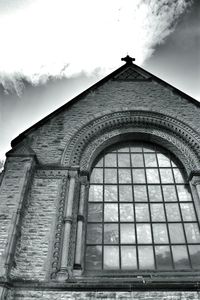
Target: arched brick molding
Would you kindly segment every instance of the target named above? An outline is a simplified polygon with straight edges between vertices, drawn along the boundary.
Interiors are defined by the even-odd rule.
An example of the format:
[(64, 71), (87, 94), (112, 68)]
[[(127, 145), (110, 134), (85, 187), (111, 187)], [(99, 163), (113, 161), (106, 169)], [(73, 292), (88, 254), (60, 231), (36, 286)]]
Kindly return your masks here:
[[(143, 111), (127, 111), (115, 112), (89, 120), (87, 124), (82, 127), (72, 138), (66, 147), (62, 157), (62, 165), (76, 170), (80, 167), (81, 175), (79, 179), (81, 181), (85, 175), (89, 173), (93, 162), (100, 152), (106, 147), (119, 141), (136, 140), (140, 140), (155, 143), (164, 147), (173, 153), (182, 163), (188, 176), (193, 171), (200, 169), (200, 139), (195, 131), (191, 127), (176, 119), (166, 115), (159, 113)], [(73, 268), (77, 222), (78, 205), (80, 198), (77, 194), (74, 200), (73, 211), (71, 222), (71, 231), (69, 239), (69, 254), (67, 263), (70, 268)], [(54, 244), (52, 263), (51, 278), (56, 279), (59, 272), (60, 261), (59, 250), (62, 244), (61, 240)], [(57, 208), (63, 213), (64, 206)], [(80, 215), (79, 219), (84, 221), (84, 215)], [(73, 275), (68, 274), (69, 279)], [(86, 190), (88, 188), (82, 187)]]
[(128, 111), (118, 112), (114, 112), (95, 119), (88, 122), (88, 124), (84, 126), (74, 135), (64, 151), (61, 163), (65, 166), (80, 166), (81, 171), (89, 171), (91, 163), (98, 153), (104, 148), (114, 142), (120, 141), (125, 138), (131, 139), (136, 138), (151, 141), (163, 145), (175, 154), (182, 162), (188, 174), (195, 169), (200, 169), (200, 139), (197, 133), (189, 126), (177, 119), (163, 114), (147, 111), (132, 111)]

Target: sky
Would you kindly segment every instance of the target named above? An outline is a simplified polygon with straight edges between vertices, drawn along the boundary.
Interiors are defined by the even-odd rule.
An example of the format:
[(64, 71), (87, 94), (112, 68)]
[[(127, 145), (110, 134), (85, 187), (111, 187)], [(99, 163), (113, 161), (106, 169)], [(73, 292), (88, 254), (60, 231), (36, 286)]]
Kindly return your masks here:
[(38, 121), (108, 74), (122, 65), (121, 58), (128, 54), (136, 59), (135, 63), (200, 101), (200, 0), (72, 0), (0, 0), (0, 36), (1, 40), (0, 55), (0, 160), (9, 149), (11, 140)]

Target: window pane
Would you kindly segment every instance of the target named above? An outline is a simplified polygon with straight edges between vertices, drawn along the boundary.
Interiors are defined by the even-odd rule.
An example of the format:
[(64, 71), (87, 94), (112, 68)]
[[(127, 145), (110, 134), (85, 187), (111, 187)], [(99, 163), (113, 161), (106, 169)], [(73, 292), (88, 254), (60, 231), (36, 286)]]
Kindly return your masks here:
[(131, 154), (132, 166), (133, 167), (143, 167), (144, 165), (143, 159), (143, 155), (141, 154)]
[(174, 180), (172, 174), (172, 170), (170, 169), (160, 169), (161, 181), (163, 183), (174, 183)]
[(105, 175), (105, 183), (117, 183), (117, 169), (104, 169)]
[(89, 203), (88, 206), (88, 221), (91, 222), (101, 222), (102, 220), (102, 204), (97, 204)]
[(131, 152), (138, 152), (138, 153), (142, 152), (142, 147), (140, 146), (134, 146), (134, 145), (130, 147)]
[(102, 269), (102, 246), (87, 246), (86, 249), (86, 268), (92, 270), (98, 270)]
[(105, 204), (104, 207), (104, 221), (107, 222), (114, 222), (118, 221), (118, 204)]
[(164, 155), (160, 153), (157, 154), (159, 167), (170, 167), (171, 165), (170, 166), (170, 162), (169, 158)]
[(172, 201), (177, 201), (176, 191), (175, 190), (175, 186), (171, 185), (165, 185), (167, 186), (163, 186), (163, 189), (164, 199), (167, 203), (167, 201), (174, 202)]
[(186, 235), (188, 243), (200, 243), (200, 235), (199, 228), (197, 223), (187, 223), (183, 226), (185, 226)]
[(166, 224), (152, 224), (153, 228), (153, 231), (154, 243), (162, 244), (163, 243), (168, 243), (168, 236)]
[(134, 217), (133, 206), (132, 204), (120, 204), (120, 221), (123, 222), (127, 222), (134, 221)]
[(152, 202), (157, 202), (162, 201), (162, 197), (161, 190), (160, 186), (154, 185), (148, 185), (149, 199)]
[(107, 244), (119, 243), (118, 230), (118, 224), (105, 224), (104, 227), (104, 243)]
[(184, 180), (182, 175), (179, 169), (173, 169), (175, 180), (176, 183), (184, 183)]
[(129, 152), (129, 147), (122, 147), (124, 146), (118, 148), (118, 152)]
[(106, 154), (105, 157), (105, 167), (116, 167), (117, 165), (116, 154)]
[(191, 195), (188, 190), (188, 186), (182, 185), (177, 185), (177, 189), (178, 193), (179, 201), (192, 201), (191, 196)]
[(116, 202), (118, 201), (117, 192), (117, 185), (105, 185), (104, 188), (104, 201), (112, 202)]
[(159, 269), (172, 269), (172, 262), (171, 255), (170, 251), (169, 246), (156, 246), (155, 249), (156, 261), (158, 270)]
[(192, 265), (193, 268), (195, 269), (199, 269), (200, 267), (200, 245), (189, 245), (189, 249), (190, 257)]
[(147, 200), (147, 195), (146, 186), (144, 185), (135, 185), (134, 188), (134, 200), (137, 202), (146, 202)]
[(104, 246), (104, 269), (119, 269), (119, 247), (117, 246)]
[(120, 153), (119, 155), (118, 153), (118, 166), (121, 167), (130, 167), (130, 156), (128, 152), (128, 154), (124, 154)]
[(120, 231), (121, 237), (121, 243), (124, 244), (131, 244), (135, 243), (135, 228), (134, 224), (122, 224), (120, 225), (121, 233)]
[(132, 186), (130, 185), (120, 185), (119, 188), (119, 200), (122, 202), (131, 202), (133, 201), (132, 190)]
[(99, 159), (99, 160), (95, 165), (95, 167), (103, 167), (103, 158)]
[(144, 171), (143, 169), (135, 169), (132, 171), (133, 177), (133, 183), (144, 183), (146, 182), (145, 178)]
[(131, 183), (131, 173), (130, 169), (120, 169), (118, 170), (119, 174), (119, 183)]
[(102, 242), (102, 224), (98, 224), (98, 223), (96, 224), (88, 224), (87, 227), (87, 243), (90, 244), (101, 244)]
[(144, 154), (145, 160), (145, 166), (148, 167), (157, 167), (157, 163), (156, 156), (155, 154)]
[(139, 221), (147, 221), (145, 222), (149, 221), (149, 209), (148, 204), (135, 204), (136, 218), (137, 223)]
[(103, 183), (103, 169), (93, 169), (92, 174), (91, 172), (90, 183)]
[(138, 247), (139, 261), (139, 268), (142, 269), (154, 269), (154, 259), (152, 246), (140, 246)]
[(168, 221), (181, 221), (181, 218), (178, 204), (177, 203), (175, 204), (168, 203), (165, 205), (166, 209), (167, 217)]
[(151, 204), (151, 213), (152, 221), (161, 221), (161, 222), (165, 221), (165, 217), (163, 204)]
[(137, 224), (137, 237), (138, 243), (145, 244), (152, 243), (151, 233), (150, 224)]
[(147, 182), (150, 183), (160, 183), (158, 172), (158, 170), (156, 169), (146, 169), (147, 177)]
[(143, 147), (143, 151), (146, 152), (155, 152), (154, 145), (146, 144), (144, 144)]
[(172, 246), (172, 251), (173, 255), (174, 263), (176, 269), (187, 269), (191, 266), (189, 264), (187, 250), (185, 246)]
[(182, 203), (180, 204), (183, 218), (184, 221), (194, 221), (196, 220), (193, 204), (191, 203)]
[(179, 223), (175, 224), (169, 224), (169, 231), (170, 235), (171, 243), (185, 243), (185, 240), (183, 231), (182, 224), (178, 224)]
[(103, 186), (101, 185), (91, 185), (89, 191), (89, 201), (92, 202), (99, 202), (97, 201), (101, 202), (103, 199)]
[(132, 270), (137, 268), (136, 251), (136, 250), (135, 246), (121, 246), (121, 260), (122, 268), (123, 270), (132, 269)]

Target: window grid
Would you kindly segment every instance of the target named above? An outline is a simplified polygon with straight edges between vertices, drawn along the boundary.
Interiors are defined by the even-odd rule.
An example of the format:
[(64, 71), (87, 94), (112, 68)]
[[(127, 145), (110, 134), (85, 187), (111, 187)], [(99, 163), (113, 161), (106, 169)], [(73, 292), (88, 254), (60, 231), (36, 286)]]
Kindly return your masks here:
[[(166, 223), (167, 231), (168, 240), (169, 242), (170, 256), (172, 264), (172, 268), (175, 269), (174, 259), (173, 258), (172, 247), (170, 234), (169, 230), (169, 226), (167, 220), (167, 216), (166, 207), (164, 204), (164, 211)], [(163, 189), (162, 185), (160, 185), (161, 189), (162, 198), (164, 201), (164, 196)], [(159, 167), (158, 169), (159, 177), (161, 183), (161, 177)], [(156, 154), (157, 165), (158, 163), (158, 158)], [(170, 159), (170, 163), (172, 167), (171, 161)], [(179, 199), (178, 197), (177, 199)]]
[[(151, 248), (153, 255), (151, 270), (161, 270), (158, 263), (159, 259), (156, 253), (162, 246), (169, 249), (168, 258), (172, 265), (167, 270), (177, 270), (184, 269), (184, 266), (180, 268), (176, 266), (174, 259), (177, 247), (184, 257), (184, 248), (187, 254), (184, 259), (189, 263), (189, 268), (185, 262), (185, 269), (197, 268), (192, 264), (189, 247), (191, 245), (195, 245), (200, 247), (199, 233), (199, 224), (197, 221), (197, 215), (192, 198), (180, 198), (181, 191), (179, 195), (178, 186), (185, 192), (185, 197), (189, 195), (186, 191), (190, 187), (184, 182), (178, 181), (173, 170), (180, 170), (169, 153), (164, 152), (160, 147), (149, 151), (142, 147), (140, 152), (132, 150), (130, 144), (127, 151), (122, 151), (118, 150), (114, 151), (105, 151), (103, 156), (99, 161), (103, 160), (101, 166), (98, 161), (97, 164), (93, 169), (93, 173), (96, 170), (102, 170), (103, 174), (100, 183), (97, 175), (97, 182), (93, 182), (91, 174), (91, 181), (90, 188), (101, 187), (103, 192), (101, 199), (92, 199), (92, 195), (89, 199), (88, 207), (92, 204), (99, 204), (102, 208), (101, 221), (88, 219), (88, 225), (86, 259), (86, 270), (149, 270), (148, 264), (145, 268), (141, 267), (140, 255), (144, 254), (146, 250)], [(88, 228), (91, 224), (95, 225), (102, 224), (102, 238), (101, 243), (91, 243), (88, 237), (91, 233)], [(168, 243), (155, 242), (154, 231), (154, 224), (158, 227), (159, 223), (166, 225)], [(134, 237), (135, 241), (130, 243), (122, 243), (122, 227), (123, 224), (134, 225)], [(134, 257), (135, 261), (135, 267), (128, 268), (126, 264), (125, 268), (122, 263), (124, 256), (122, 256), (122, 250), (126, 252), (129, 246), (135, 249), (135, 259), (132, 252), (132, 265)], [(151, 243), (147, 242), (143, 243), (138, 240), (139, 228), (139, 224), (143, 225), (143, 229), (148, 226), (150, 227)], [(117, 242), (105, 243), (105, 236), (110, 233), (105, 231), (105, 226), (107, 227), (115, 224), (118, 228), (116, 235)], [(171, 240), (170, 224), (175, 224), (176, 227), (181, 226), (180, 229), (184, 237), (182, 241), (175, 242)], [(153, 208), (156, 205), (163, 205), (164, 215), (164, 220), (161, 221), (152, 219), (153, 213)], [(160, 201), (150, 199), (149, 189), (156, 186), (160, 187), (162, 197)], [(175, 187), (176, 199), (166, 201), (163, 189), (163, 187)], [(120, 187), (131, 188), (132, 194), (132, 201), (120, 199)], [(197, 225), (198, 229), (193, 242), (189, 242), (185, 227), (186, 223), (191, 228)], [(146, 201), (137, 201), (136, 196), (136, 188), (145, 186), (147, 199)], [(147, 214), (150, 218), (142, 221), (138, 220), (136, 209), (143, 206), (143, 212), (145, 207), (148, 207)], [(105, 198), (106, 190), (111, 187), (117, 187), (116, 200), (109, 200)], [(144, 170), (144, 182), (140, 182), (134, 183), (133, 174), (134, 170)], [(142, 154), (143, 166), (137, 167), (133, 165), (132, 154)], [(124, 221), (122, 217), (122, 213), (129, 213), (125, 210), (132, 204), (134, 219)], [(157, 170), (159, 182), (149, 182), (147, 170)], [(115, 182), (106, 181), (106, 171), (109, 170), (117, 170)], [(168, 215), (167, 208), (172, 211), (174, 203), (177, 210), (177, 220), (168, 220)], [(113, 250), (115, 254), (106, 261), (111, 260), (110, 266), (105, 264), (105, 247), (111, 247), (106, 249)], [(163, 182), (164, 178), (161, 174), (161, 170), (171, 170), (168, 175), (171, 173), (172, 182)], [(113, 208), (113, 217), (116, 213), (117, 220), (105, 220), (105, 213), (107, 214), (108, 207)], [(170, 166), (160, 166), (158, 154), (163, 154), (169, 161)], [(120, 177), (120, 170), (129, 170), (129, 179), (127, 183), (125, 177), (125, 182), (121, 182)], [(112, 166), (112, 160), (107, 167), (106, 154), (115, 154), (116, 166)], [(153, 153), (155, 156), (157, 167), (147, 166), (146, 160), (151, 158)], [(129, 166), (121, 166), (122, 162), (123, 154), (126, 154), (129, 159)], [(186, 219), (188, 213), (187, 209), (194, 209), (195, 219)], [(89, 250), (100, 245), (101, 249), (99, 256), (95, 251), (91, 254)], [(184, 220), (181, 203), (193, 206), (185, 206), (186, 215)], [(115, 260), (114, 255), (118, 255), (118, 264)], [(100, 265), (95, 261), (96, 259), (101, 261)], [(163, 270), (166, 270), (166, 268), (163, 261)], [(126, 156), (124, 156), (124, 163), (126, 163)], [(181, 217), (178, 219), (178, 214)], [(200, 268), (200, 261), (198, 263)]]

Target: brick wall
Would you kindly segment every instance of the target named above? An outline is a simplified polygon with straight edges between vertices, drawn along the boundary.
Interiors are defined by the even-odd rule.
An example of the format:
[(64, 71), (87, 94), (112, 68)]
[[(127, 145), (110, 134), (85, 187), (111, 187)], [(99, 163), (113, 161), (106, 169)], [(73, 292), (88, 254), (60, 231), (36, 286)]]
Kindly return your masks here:
[(61, 156), (69, 140), (81, 126), (87, 123), (89, 118), (94, 118), (97, 113), (102, 112), (109, 113), (110, 111), (123, 109), (126, 107), (133, 110), (136, 109), (155, 111), (167, 114), (175, 117), (191, 126), (200, 133), (200, 108), (196, 106), (187, 100), (180, 97), (174, 94), (169, 90), (159, 84), (152, 82), (147, 82), (143, 83), (139, 82), (122, 82), (110, 81), (105, 84), (76, 103), (66, 111), (64, 111), (46, 123), (40, 128), (31, 134), (33, 138), (32, 147), (36, 153), (41, 163), (51, 163), (51, 164), (60, 162)]
[(16, 249), (15, 261), (16, 265), (12, 270), (11, 274), (12, 278), (19, 278), (29, 280), (45, 280), (46, 276), (48, 276), (48, 271), (50, 263), (49, 260), (51, 253), (51, 249), (52, 247), (51, 242), (54, 237), (53, 233), (54, 231), (54, 225), (56, 213), (56, 206), (58, 202), (60, 188), (59, 190), (60, 179), (47, 179), (35, 177), (33, 182), (28, 201), (21, 228), (21, 236), (18, 241)]
[(27, 179), (27, 169), (31, 166), (32, 162), (32, 158), (14, 157), (8, 157), (5, 167), (5, 172), (0, 188), (0, 276), (3, 276), (4, 271), (4, 265), (7, 253), (6, 253), (9, 242), (9, 238), (13, 234), (12, 230), (13, 222), (15, 221), (18, 207), (19, 207), (19, 203), (23, 200), (25, 189), (24, 185)]
[[(131, 109), (150, 110), (168, 114), (177, 118), (183, 121), (200, 133), (200, 109), (189, 101), (181, 98), (155, 82), (122, 82), (110, 81), (85, 97), (65, 111), (61, 113), (30, 134), (30, 145), (35, 152), (41, 164), (55, 164), (59, 165), (63, 151), (72, 136), (84, 125), (88, 122), (88, 119), (95, 118), (97, 113), (108, 113), (114, 110), (121, 110), (125, 108)], [(60, 190), (60, 179), (56, 178), (40, 178), (35, 175), (27, 201), (22, 223), (21, 234), (16, 247), (15, 260), (16, 265), (14, 265), (11, 274), (12, 279), (43, 281), (48, 280), (48, 270), (49, 270), (55, 219)], [(63, 300), (68, 299), (152, 299), (178, 300), (189, 299), (200, 299), (199, 292), (120, 292), (116, 293), (112, 292), (75, 292), (39, 290), (34, 290), (35, 289), (17, 289), (9, 295), (9, 300), (30, 299), (59, 299)], [(19, 157), (10, 157), (7, 161), (5, 172), (1, 187), (0, 210), (0, 257), (4, 253), (13, 216), (16, 211), (19, 200), (20, 181), (25, 175), (25, 168), (30, 163), (30, 159)], [(0, 270), (2, 265), (0, 259)]]
[(200, 296), (199, 292), (153, 292), (155, 291), (150, 292), (146, 291), (147, 292), (79, 292), (57, 291), (40, 291), (32, 290), (26, 291), (28, 290), (17, 289), (8, 300), (20, 300), (24, 299), (29, 300), (40, 299), (47, 300), (51, 299), (52, 300), (91, 300), (95, 299), (120, 300), (131, 300), (135, 299), (136, 300), (140, 299), (141, 300), (199, 300)]

